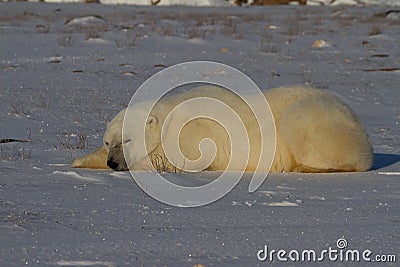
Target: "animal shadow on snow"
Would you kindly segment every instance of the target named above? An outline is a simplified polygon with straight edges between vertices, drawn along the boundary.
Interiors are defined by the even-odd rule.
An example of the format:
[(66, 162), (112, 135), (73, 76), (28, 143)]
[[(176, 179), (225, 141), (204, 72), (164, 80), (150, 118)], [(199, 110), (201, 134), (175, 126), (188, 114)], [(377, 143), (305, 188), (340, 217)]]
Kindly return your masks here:
[(374, 156), (374, 163), (372, 167), (372, 170), (377, 170), (382, 168), (387, 167), (396, 163), (400, 161), (400, 155), (394, 154), (389, 154), (375, 153)]

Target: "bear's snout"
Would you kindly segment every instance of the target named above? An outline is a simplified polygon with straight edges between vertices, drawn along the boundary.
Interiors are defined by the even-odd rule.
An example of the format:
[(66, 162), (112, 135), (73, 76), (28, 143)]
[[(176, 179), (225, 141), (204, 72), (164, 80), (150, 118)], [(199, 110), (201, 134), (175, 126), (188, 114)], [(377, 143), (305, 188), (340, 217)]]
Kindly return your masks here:
[(118, 163), (113, 160), (113, 158), (109, 158), (107, 161), (107, 166), (114, 170), (117, 170), (118, 168)]
[(107, 166), (116, 171), (127, 171), (128, 169), (124, 156), (121, 144), (117, 144), (119, 145), (112, 146), (109, 151), (108, 154), (107, 162)]
[(128, 168), (124, 160), (121, 162), (120, 162), (116, 160), (112, 157), (107, 160), (107, 166), (116, 171), (128, 171)]

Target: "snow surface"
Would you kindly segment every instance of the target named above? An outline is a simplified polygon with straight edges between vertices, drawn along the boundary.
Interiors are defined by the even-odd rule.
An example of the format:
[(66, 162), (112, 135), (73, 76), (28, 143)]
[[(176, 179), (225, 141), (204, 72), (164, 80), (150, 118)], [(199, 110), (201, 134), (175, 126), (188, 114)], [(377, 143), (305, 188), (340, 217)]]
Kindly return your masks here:
[[(332, 6), (341, 5), (379, 5), (398, 6), (400, 5), (400, 1), (396, 0), (308, 0), (307, 5), (317, 6), (324, 5), (334, 5)], [(162, 0), (156, 5), (165, 6), (175, 5), (194, 6), (221, 6), (236, 5), (234, 0)], [(115, 4), (138, 5), (152, 5), (152, 0), (99, 0), (100, 3), (105, 4)], [(43, 2), (54, 3), (83, 3), (91, 1), (89, 0), (43, 0)], [(290, 5), (297, 5), (299, 2), (291, 2)], [(28, 0), (27, 1), (38, 2), (41, 0)], [(248, 5), (254, 2), (249, 0)], [(10, 1), (8, 0), (0, 0), (1, 1)]]
[[(233, 8), (150, 7), (19, 3), (0, 3), (0, 125), (0, 139), (11, 138), (31, 141), (27, 143), (0, 143), (0, 266), (179, 266), (265, 266), (272, 263), (258, 261), (256, 253), (266, 245), (273, 249), (312, 249), (320, 251), (329, 247), (335, 248), (338, 238), (346, 238), (349, 249), (370, 249), (375, 254), (395, 254), (400, 261), (400, 87), (400, 35), (400, 17), (388, 7), (300, 7), (296, 6)], [(375, 149), (375, 163), (372, 171), (361, 173), (317, 174), (270, 174), (262, 187), (250, 195), (247, 191), (249, 177), (244, 177), (236, 188), (221, 200), (204, 207), (187, 209), (168, 206), (155, 201), (140, 190), (127, 173), (121, 172), (70, 169), (69, 164), (72, 158), (88, 153), (101, 145), (106, 123), (120, 110), (125, 107), (135, 90), (143, 81), (166, 66), (193, 60), (211, 60), (228, 64), (247, 73), (262, 89), (291, 84), (310, 84), (333, 92), (350, 105), (365, 125)], [(194, 186), (208, 182), (218, 174), (205, 172), (197, 174), (167, 174), (169, 179), (183, 185)], [(330, 46), (312, 48), (317, 40), (322, 40)], [(335, 262), (339, 265), (365, 265), (361, 263)], [(274, 262), (277, 266), (289, 264)], [(325, 265), (335, 264), (326, 260)]]

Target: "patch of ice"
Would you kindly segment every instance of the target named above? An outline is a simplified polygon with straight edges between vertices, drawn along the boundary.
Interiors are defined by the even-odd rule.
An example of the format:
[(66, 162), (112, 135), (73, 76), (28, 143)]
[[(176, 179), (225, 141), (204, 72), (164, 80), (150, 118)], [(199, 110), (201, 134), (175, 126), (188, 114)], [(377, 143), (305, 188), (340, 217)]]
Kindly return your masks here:
[(295, 188), (287, 186), (277, 186), (275, 187), (283, 190), (295, 190)]
[(105, 39), (99, 38), (90, 38), (85, 42), (92, 44), (112, 44), (111, 42)]
[(203, 39), (199, 38), (193, 38), (188, 40), (190, 41), (189, 42), (193, 44), (199, 44), (204, 45), (205, 43), (205, 41)]
[(354, 197), (339, 197), (339, 199), (344, 200), (355, 200), (358, 198)]
[(132, 179), (131, 175), (127, 173), (121, 172), (111, 172), (109, 175), (116, 178), (123, 179)]
[(75, 172), (69, 171), (64, 172), (60, 171), (54, 171), (53, 174), (60, 174), (72, 177), (73, 178), (79, 179), (86, 182), (92, 182), (103, 183), (103, 181), (99, 179), (87, 177), (82, 176)]
[(252, 201), (245, 201), (245, 203), (244, 204), (249, 207), (254, 206), (252, 205), (256, 204), (256, 200)]
[(258, 193), (266, 195), (276, 195), (279, 193), (272, 191), (258, 191)]
[(368, 37), (371, 39), (376, 39), (388, 41), (397, 41), (395, 40), (397, 39), (392, 36), (385, 34), (375, 34), (377, 35), (372, 35)]
[(114, 266), (114, 264), (110, 262), (100, 261), (67, 261), (64, 260), (56, 262), (56, 265), (61, 266)]
[(394, 176), (392, 175), (396, 176), (400, 176), (400, 172), (378, 172), (379, 175), (385, 175)]
[(44, 169), (34, 166), (33, 165), (33, 169), (42, 171)]
[(273, 191), (261, 191), (257, 192), (261, 195), (268, 196), (268, 197), (271, 198), (274, 196), (272, 195), (277, 195), (277, 193)]
[(88, 16), (83, 16), (74, 18), (67, 21), (65, 24), (69, 26), (77, 26), (75, 25), (84, 26), (89, 26), (102, 24), (106, 24), (107, 22), (105, 19), (97, 15), (86, 15)]
[(317, 196), (310, 196), (309, 199), (312, 200), (318, 200), (323, 201), (327, 199), (325, 197)]
[(283, 201), (281, 202), (276, 202), (268, 203), (268, 206), (275, 207), (294, 207), (299, 206), (298, 204), (287, 201)]

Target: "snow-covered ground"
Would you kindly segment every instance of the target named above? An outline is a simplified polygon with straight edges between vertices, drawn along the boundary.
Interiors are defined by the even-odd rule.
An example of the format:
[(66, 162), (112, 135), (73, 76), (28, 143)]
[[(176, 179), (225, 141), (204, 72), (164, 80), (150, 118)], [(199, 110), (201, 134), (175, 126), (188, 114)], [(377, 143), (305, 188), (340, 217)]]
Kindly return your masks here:
[[(397, 266), (400, 259), (400, 60), (400, 16), (390, 7), (315, 7), (303, 6), (231, 8), (156, 7), (19, 3), (0, 3), (0, 139), (11, 138), (31, 141), (0, 144), (0, 266), (179, 266), (265, 266), (272, 263), (259, 261), (256, 254), (267, 245), (270, 250), (311, 250), (337, 249), (337, 239), (345, 238), (350, 250), (372, 250), (372, 257), (391, 254), (397, 256), (397, 263), (386, 263), (381, 266)], [(87, 153), (100, 146), (106, 123), (121, 109), (126, 106), (133, 93), (143, 81), (166, 66), (193, 60), (212, 60), (230, 65), (246, 73), (263, 89), (296, 83), (313, 85), (335, 93), (351, 106), (365, 125), (374, 146), (376, 160), (372, 171), (361, 173), (325, 174), (270, 174), (264, 184), (253, 195), (246, 192), (249, 180), (246, 176), (235, 189), (222, 199), (205, 207), (185, 209), (161, 204), (142, 192), (127, 173), (119, 172), (70, 169), (69, 164), (72, 158)], [(208, 182), (216, 173), (168, 174), (170, 179), (189, 186)], [(322, 263), (329, 265), (364, 265), (363, 261), (351, 264), (337, 259), (335, 263), (326, 257)], [(275, 255), (275, 266), (296, 265), (279, 262)]]
[[(161, 1), (155, 0), (44, 0), (41, 2), (58, 3), (78, 3), (93, 2), (98, 1), (103, 4), (116, 4), (139, 5), (150, 5), (155, 4), (163, 6), (175, 5), (198, 6), (223, 6), (236, 5), (235, 0), (159, 0)], [(325, 5), (378, 5), (399, 6), (400, 2), (397, 0), (307, 0), (307, 5), (318, 6)], [(252, 1), (253, 0), (248, 0), (247, 3), (248, 5), (254, 2)], [(28, 0), (27, 1), (38, 2), (41, 0)], [(290, 3), (295, 5), (299, 3), (295, 1)], [(0, 0), (1, 1), (10, 1), (8, 0)]]

